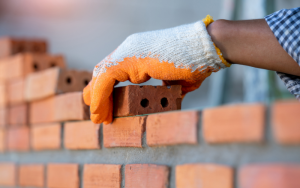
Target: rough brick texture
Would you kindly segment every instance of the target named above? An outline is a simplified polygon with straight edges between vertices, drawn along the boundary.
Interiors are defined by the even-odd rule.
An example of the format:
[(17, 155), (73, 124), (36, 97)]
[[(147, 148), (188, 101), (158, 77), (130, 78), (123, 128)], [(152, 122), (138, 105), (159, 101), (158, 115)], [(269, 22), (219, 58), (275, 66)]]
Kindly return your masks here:
[(29, 122), (28, 121), (29, 116), (28, 111), (28, 105), (25, 103), (23, 104), (11, 106), (8, 109), (8, 122), (10, 126), (23, 126), (28, 125)]
[(144, 131), (145, 117), (127, 117), (125, 118), (116, 118), (112, 123), (107, 125), (103, 125), (103, 137), (104, 147), (142, 147), (142, 138)]
[(45, 40), (41, 39), (24, 39), (16, 38), (2, 37), (4, 38), (0, 38), (0, 57), (6, 57), (15, 54), (23, 52), (46, 53), (44, 52), (47, 52), (47, 43)]
[(15, 164), (11, 163), (0, 163), (0, 186), (3, 186), (12, 187), (16, 185), (16, 168)]
[(0, 128), (0, 152), (4, 152), (6, 148), (6, 132), (4, 128)]
[[(21, 78), (25, 78), (28, 74), (39, 71), (47, 69), (53, 66), (57, 66), (62, 68), (66, 67), (65, 66), (64, 58), (60, 55), (55, 56), (46, 54), (21, 53), (23, 54), (19, 54), (6, 58), (5, 57), (5, 61), (2, 61), (4, 68), (3, 66), (4, 71), (4, 76), (3, 74), (4, 80), (9, 80)], [(14, 67), (13, 69), (10, 67)]]
[(73, 92), (59, 95), (45, 99), (33, 102), (30, 105), (30, 123), (33, 124), (47, 123), (54, 122), (74, 120), (89, 120), (89, 107), (83, 103), (82, 92)]
[(121, 165), (98, 164), (86, 164), (85, 166), (84, 164), (83, 183), (83, 187), (86, 188), (100, 188), (98, 187), (105, 188), (121, 188)]
[(25, 82), (24, 78), (19, 78), (17, 79), (11, 80), (7, 82), (7, 98), (9, 105), (14, 105), (23, 104), (25, 101), (24, 94), (25, 96)]
[(168, 179), (169, 173), (169, 168), (166, 166), (150, 164), (130, 164), (125, 166), (125, 188), (167, 188), (169, 183)]
[(233, 170), (229, 167), (221, 165), (209, 164), (185, 164), (187, 165), (182, 165), (176, 166), (176, 188), (200, 188), (198, 187), (205, 188), (233, 188)]
[(50, 188), (79, 188), (79, 168), (78, 164), (48, 164), (47, 167), (47, 187)]
[(30, 131), (31, 141), (31, 148), (34, 150), (55, 150), (60, 149), (61, 145), (61, 124), (59, 123), (54, 123), (50, 124), (47, 124), (35, 125), (31, 127), (31, 133)]
[(198, 115), (198, 111), (189, 111), (185, 112), (175, 112), (149, 115), (147, 118), (146, 128), (147, 140), (147, 144), (150, 146), (171, 145), (182, 144), (197, 144), (197, 133)]
[(79, 122), (68, 122), (64, 124), (64, 147), (68, 149), (98, 149), (100, 148), (99, 141), (99, 129), (100, 125), (99, 124), (97, 125), (90, 121), (81, 121)]
[(257, 164), (255, 165), (249, 165), (242, 167), (239, 173), (239, 182), (240, 188), (299, 188), (300, 186), (300, 179), (299, 181), (300, 173), (300, 164)]
[(4, 108), (6, 107), (8, 102), (7, 97), (7, 87), (5, 83), (4, 82), (0, 82), (0, 108)]
[(18, 185), (22, 187), (44, 187), (44, 165), (38, 164), (32, 164), (28, 165), (19, 165), (18, 170)]
[(29, 128), (25, 126), (21, 126), (23, 127), (15, 127), (7, 129), (6, 138), (7, 136), (7, 149), (10, 151), (28, 151), (29, 149)]
[(248, 142), (262, 142), (263, 140), (265, 119), (265, 106), (261, 104), (242, 104), (238, 105), (232, 105), (213, 108), (209, 109), (205, 109), (203, 112), (203, 135), (206, 142), (213, 143), (225, 143)]
[(26, 84), (25, 97), (27, 101), (32, 101), (45, 98), (57, 94), (69, 92), (82, 91), (84, 87), (88, 84), (92, 76), (91, 72), (84, 71), (66, 70), (61, 69), (57, 67), (31, 74), (26, 78)]
[(114, 116), (117, 117), (138, 115), (145, 114), (175, 110), (181, 109), (181, 102), (182, 98), (181, 93), (181, 86), (146, 86), (130, 85), (128, 86), (115, 88), (113, 93), (114, 105), (113, 110), (114, 108)]
[(279, 101), (281, 102), (277, 102), (273, 105), (272, 112), (272, 124), (274, 135), (275, 138), (278, 143), (285, 144), (299, 144), (300, 142), (300, 118), (299, 114), (300, 110), (300, 103), (297, 101)]
[(7, 110), (6, 108), (1, 108), (0, 106), (0, 128), (6, 127), (8, 125)]

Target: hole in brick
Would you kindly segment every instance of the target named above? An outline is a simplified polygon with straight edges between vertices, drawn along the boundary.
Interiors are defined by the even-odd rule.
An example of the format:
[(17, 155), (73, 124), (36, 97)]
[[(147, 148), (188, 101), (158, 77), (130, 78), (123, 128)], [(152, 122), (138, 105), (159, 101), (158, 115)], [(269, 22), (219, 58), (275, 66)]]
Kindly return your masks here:
[(89, 83), (89, 80), (84, 80), (84, 84), (86, 87)]
[(161, 100), (161, 104), (163, 108), (167, 107), (168, 105), (168, 99), (166, 98), (162, 98)]
[(146, 108), (149, 104), (149, 100), (145, 98), (146, 99), (142, 99), (140, 103), (142, 107)]
[(34, 62), (36, 63), (33, 63), (33, 67), (34, 71), (38, 71), (39, 68), (38, 63)]
[(56, 63), (54, 62), (50, 62), (50, 67), (55, 67), (56, 65)]
[(71, 84), (72, 80), (70, 77), (67, 77), (66, 80), (67, 84)]
[(141, 88), (143, 88), (143, 86), (138, 86)]

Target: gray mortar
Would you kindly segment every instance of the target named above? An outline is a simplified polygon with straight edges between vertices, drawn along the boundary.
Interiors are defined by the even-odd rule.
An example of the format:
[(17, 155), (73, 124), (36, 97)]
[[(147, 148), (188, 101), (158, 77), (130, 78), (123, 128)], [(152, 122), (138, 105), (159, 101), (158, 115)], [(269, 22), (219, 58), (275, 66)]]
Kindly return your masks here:
[[(102, 130), (102, 125), (99, 132), (101, 136), (99, 140), (101, 143), (101, 149), (97, 150), (81, 150), (73, 151), (64, 149), (51, 151), (13, 152), (4, 153), (0, 155), (0, 162), (14, 162), (19, 164), (38, 163), (46, 164), (49, 163), (79, 163), (81, 171), (84, 164), (98, 163), (109, 164), (122, 164), (122, 165), (138, 163), (148, 163), (162, 165), (166, 165), (170, 167), (170, 183), (169, 188), (175, 188), (175, 166), (178, 165), (188, 163), (211, 163), (229, 165), (235, 169), (235, 180), (237, 180), (237, 169), (241, 166), (251, 163), (300, 163), (300, 145), (287, 146), (279, 145), (273, 139), (270, 128), (270, 122), (265, 122), (267, 124), (264, 143), (234, 144), (207, 144), (203, 139), (201, 129), (201, 118), (199, 121), (199, 144), (195, 145), (183, 145), (159, 147), (148, 147), (146, 144), (146, 134), (143, 135), (143, 148), (112, 148), (108, 149), (103, 147)], [(124, 178), (124, 166), (122, 166), (122, 175)], [(122, 188), (124, 185), (124, 179), (122, 182)], [(235, 181), (235, 187), (238, 187)], [(78, 173), (82, 175), (82, 171)], [(79, 180), (83, 180), (81, 176)]]

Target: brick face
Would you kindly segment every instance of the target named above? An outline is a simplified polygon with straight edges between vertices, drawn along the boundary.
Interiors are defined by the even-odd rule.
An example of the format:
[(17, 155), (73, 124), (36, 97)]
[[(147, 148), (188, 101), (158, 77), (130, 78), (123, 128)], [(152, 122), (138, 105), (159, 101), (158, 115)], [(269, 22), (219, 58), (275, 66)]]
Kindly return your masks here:
[(233, 170), (229, 167), (221, 165), (211, 164), (188, 164), (184, 165), (180, 165), (176, 166), (176, 188), (200, 188), (198, 187), (205, 188), (233, 188)]
[(103, 125), (103, 137), (104, 147), (142, 147), (142, 138), (144, 130), (145, 118), (146, 117), (128, 117), (124, 118), (116, 118), (112, 123), (107, 125)]
[(0, 152), (4, 152), (6, 148), (6, 132), (4, 128), (0, 128)]
[(2, 109), (6, 107), (8, 102), (7, 97), (7, 86), (2, 82), (0, 82), (0, 108), (2, 108)]
[(0, 127), (3, 128), (7, 126), (8, 124), (7, 115), (8, 113), (6, 108), (1, 108), (0, 106)]
[(51, 123), (53, 124), (49, 124), (35, 125), (31, 127), (31, 146), (33, 150), (51, 150), (60, 149), (61, 145), (61, 124), (59, 123)]
[(30, 105), (30, 123), (33, 124), (47, 123), (63, 121), (80, 120), (89, 120), (89, 107), (83, 103), (82, 92), (72, 92), (68, 93), (59, 95), (45, 99), (33, 102)]
[(25, 126), (21, 126), (23, 127), (16, 127), (7, 129), (7, 135), (6, 133), (7, 143), (7, 149), (10, 151), (28, 151), (29, 149), (30, 144), (29, 141), (29, 128)]
[(19, 182), (18, 180), (18, 185), (22, 187), (44, 187), (44, 167), (45, 166), (36, 164), (34, 165), (20, 165), (18, 169), (18, 176)]
[(98, 187), (105, 188), (121, 188), (121, 165), (117, 165), (99, 164), (86, 164), (85, 166), (84, 164), (83, 184), (83, 188), (100, 188)]
[(171, 145), (180, 144), (197, 144), (197, 133), (198, 115), (198, 111), (189, 111), (187, 112), (175, 112), (159, 114), (149, 115), (147, 118), (146, 128), (147, 140), (147, 144), (150, 146)]
[(79, 188), (79, 166), (76, 164), (48, 164), (47, 167), (47, 187), (50, 188)]
[(125, 188), (167, 188), (169, 183), (168, 179), (169, 173), (169, 168), (166, 166), (150, 164), (130, 164), (125, 166)]
[(254, 165), (248, 165), (243, 167), (239, 172), (239, 186), (242, 188), (300, 188), (300, 183), (299, 179), (300, 175), (300, 164), (256, 164)]
[(28, 111), (28, 105), (26, 104), (18, 104), (20, 105), (10, 106), (8, 109), (8, 121), (9, 125), (14, 126), (23, 126), (28, 125), (28, 120), (29, 116)]
[(7, 82), (7, 87), (8, 103), (11, 105), (16, 105), (21, 104), (25, 102), (24, 94), (25, 84), (24, 78), (19, 78), (17, 79), (11, 80)]
[(300, 103), (297, 101), (279, 101), (281, 102), (277, 102), (273, 105), (272, 112), (272, 126), (275, 139), (278, 143), (285, 144), (299, 144), (300, 142), (300, 118), (299, 114), (300, 110)]
[(0, 186), (7, 186), (11, 187), (16, 185), (16, 168), (15, 164), (11, 163), (0, 163)]
[(90, 121), (82, 121), (78, 122), (68, 122), (64, 124), (64, 144), (65, 148), (70, 149), (98, 149), (100, 148), (98, 135), (99, 137), (99, 129), (100, 125), (97, 125)]
[(247, 142), (262, 142), (264, 134), (265, 114), (265, 106), (261, 104), (242, 104), (238, 105), (234, 105), (218, 107), (217, 108), (205, 109), (203, 112), (203, 135), (206, 142), (211, 143), (224, 143)]

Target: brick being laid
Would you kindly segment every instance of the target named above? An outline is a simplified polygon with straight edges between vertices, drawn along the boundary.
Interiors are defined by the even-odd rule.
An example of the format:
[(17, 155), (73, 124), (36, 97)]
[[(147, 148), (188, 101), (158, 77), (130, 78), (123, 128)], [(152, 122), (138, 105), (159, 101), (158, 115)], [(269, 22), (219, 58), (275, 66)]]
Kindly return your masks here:
[(300, 142), (300, 118), (299, 114), (300, 110), (300, 103), (297, 101), (290, 100), (292, 101), (279, 101), (274, 103), (272, 107), (271, 119), (272, 131), (275, 139), (278, 143), (283, 144), (299, 144)]
[(134, 117), (116, 118), (111, 124), (105, 125), (103, 125), (103, 137), (104, 147), (110, 148), (113, 147), (142, 147), (142, 137), (145, 130), (145, 116), (136, 116), (138, 117)]
[(67, 149), (77, 150), (80, 149), (100, 149), (99, 140), (99, 131), (100, 125), (98, 124), (94, 124), (93, 122), (89, 121), (78, 121), (76, 122), (66, 122), (64, 125), (64, 147)]
[(26, 79), (25, 95), (26, 101), (33, 101), (49, 97), (58, 94), (70, 92), (82, 91), (84, 87), (88, 84), (92, 76), (92, 73), (87, 71), (81, 71), (61, 69), (58, 67), (56, 67), (28, 75)]
[(122, 180), (121, 173), (121, 165), (107, 164), (86, 164), (84, 165), (83, 176), (83, 187), (86, 188), (97, 188), (101, 187), (102, 188), (121, 188), (121, 178)]
[(228, 143), (262, 142), (264, 138), (265, 120), (265, 114), (266, 109), (263, 104), (240, 104), (234, 105), (222, 106), (203, 110), (202, 119), (202, 128), (204, 140), (209, 143), (215, 144)]
[(130, 85), (125, 87), (118, 87), (114, 89), (113, 94), (114, 104), (113, 108), (115, 117), (133, 116), (136, 115), (147, 114), (161, 112), (177, 110), (181, 110), (181, 102), (182, 98), (181, 93), (181, 85), (167, 86), (146, 86)]
[(44, 187), (45, 183), (45, 169), (44, 165), (40, 164), (22, 164), (18, 166), (18, 185), (22, 187)]
[(51, 163), (47, 165), (47, 181), (46, 179), (47, 184), (47, 188), (79, 188), (80, 183), (79, 176), (79, 165), (77, 164), (69, 164), (63, 163), (59, 164), (53, 163)]
[(43, 150), (57, 150), (61, 148), (62, 139), (61, 138), (61, 124), (59, 123), (51, 123), (49, 124), (39, 124), (31, 125), (30, 132), (31, 140), (30, 138), (31, 148), (34, 150), (38, 150), (36, 151)]
[(176, 166), (176, 188), (198, 188), (199, 186), (202, 188), (220, 188), (218, 187), (227, 188), (232, 188), (235, 186), (233, 185), (234, 179), (233, 170), (231, 167), (223, 165), (213, 164), (204, 164), (196, 163), (194, 164), (185, 164)]
[(83, 103), (82, 92), (72, 92), (70, 93), (62, 94), (44, 99), (43, 100), (35, 101), (31, 103), (29, 108), (30, 118), (29, 117), (30, 124), (36, 124), (56, 122), (76, 120), (89, 120), (89, 107)]
[(168, 167), (163, 165), (147, 164), (129, 164), (125, 166), (125, 188), (141, 188), (139, 187), (148, 188), (168, 188), (169, 182), (168, 178), (169, 176), (169, 169)]

